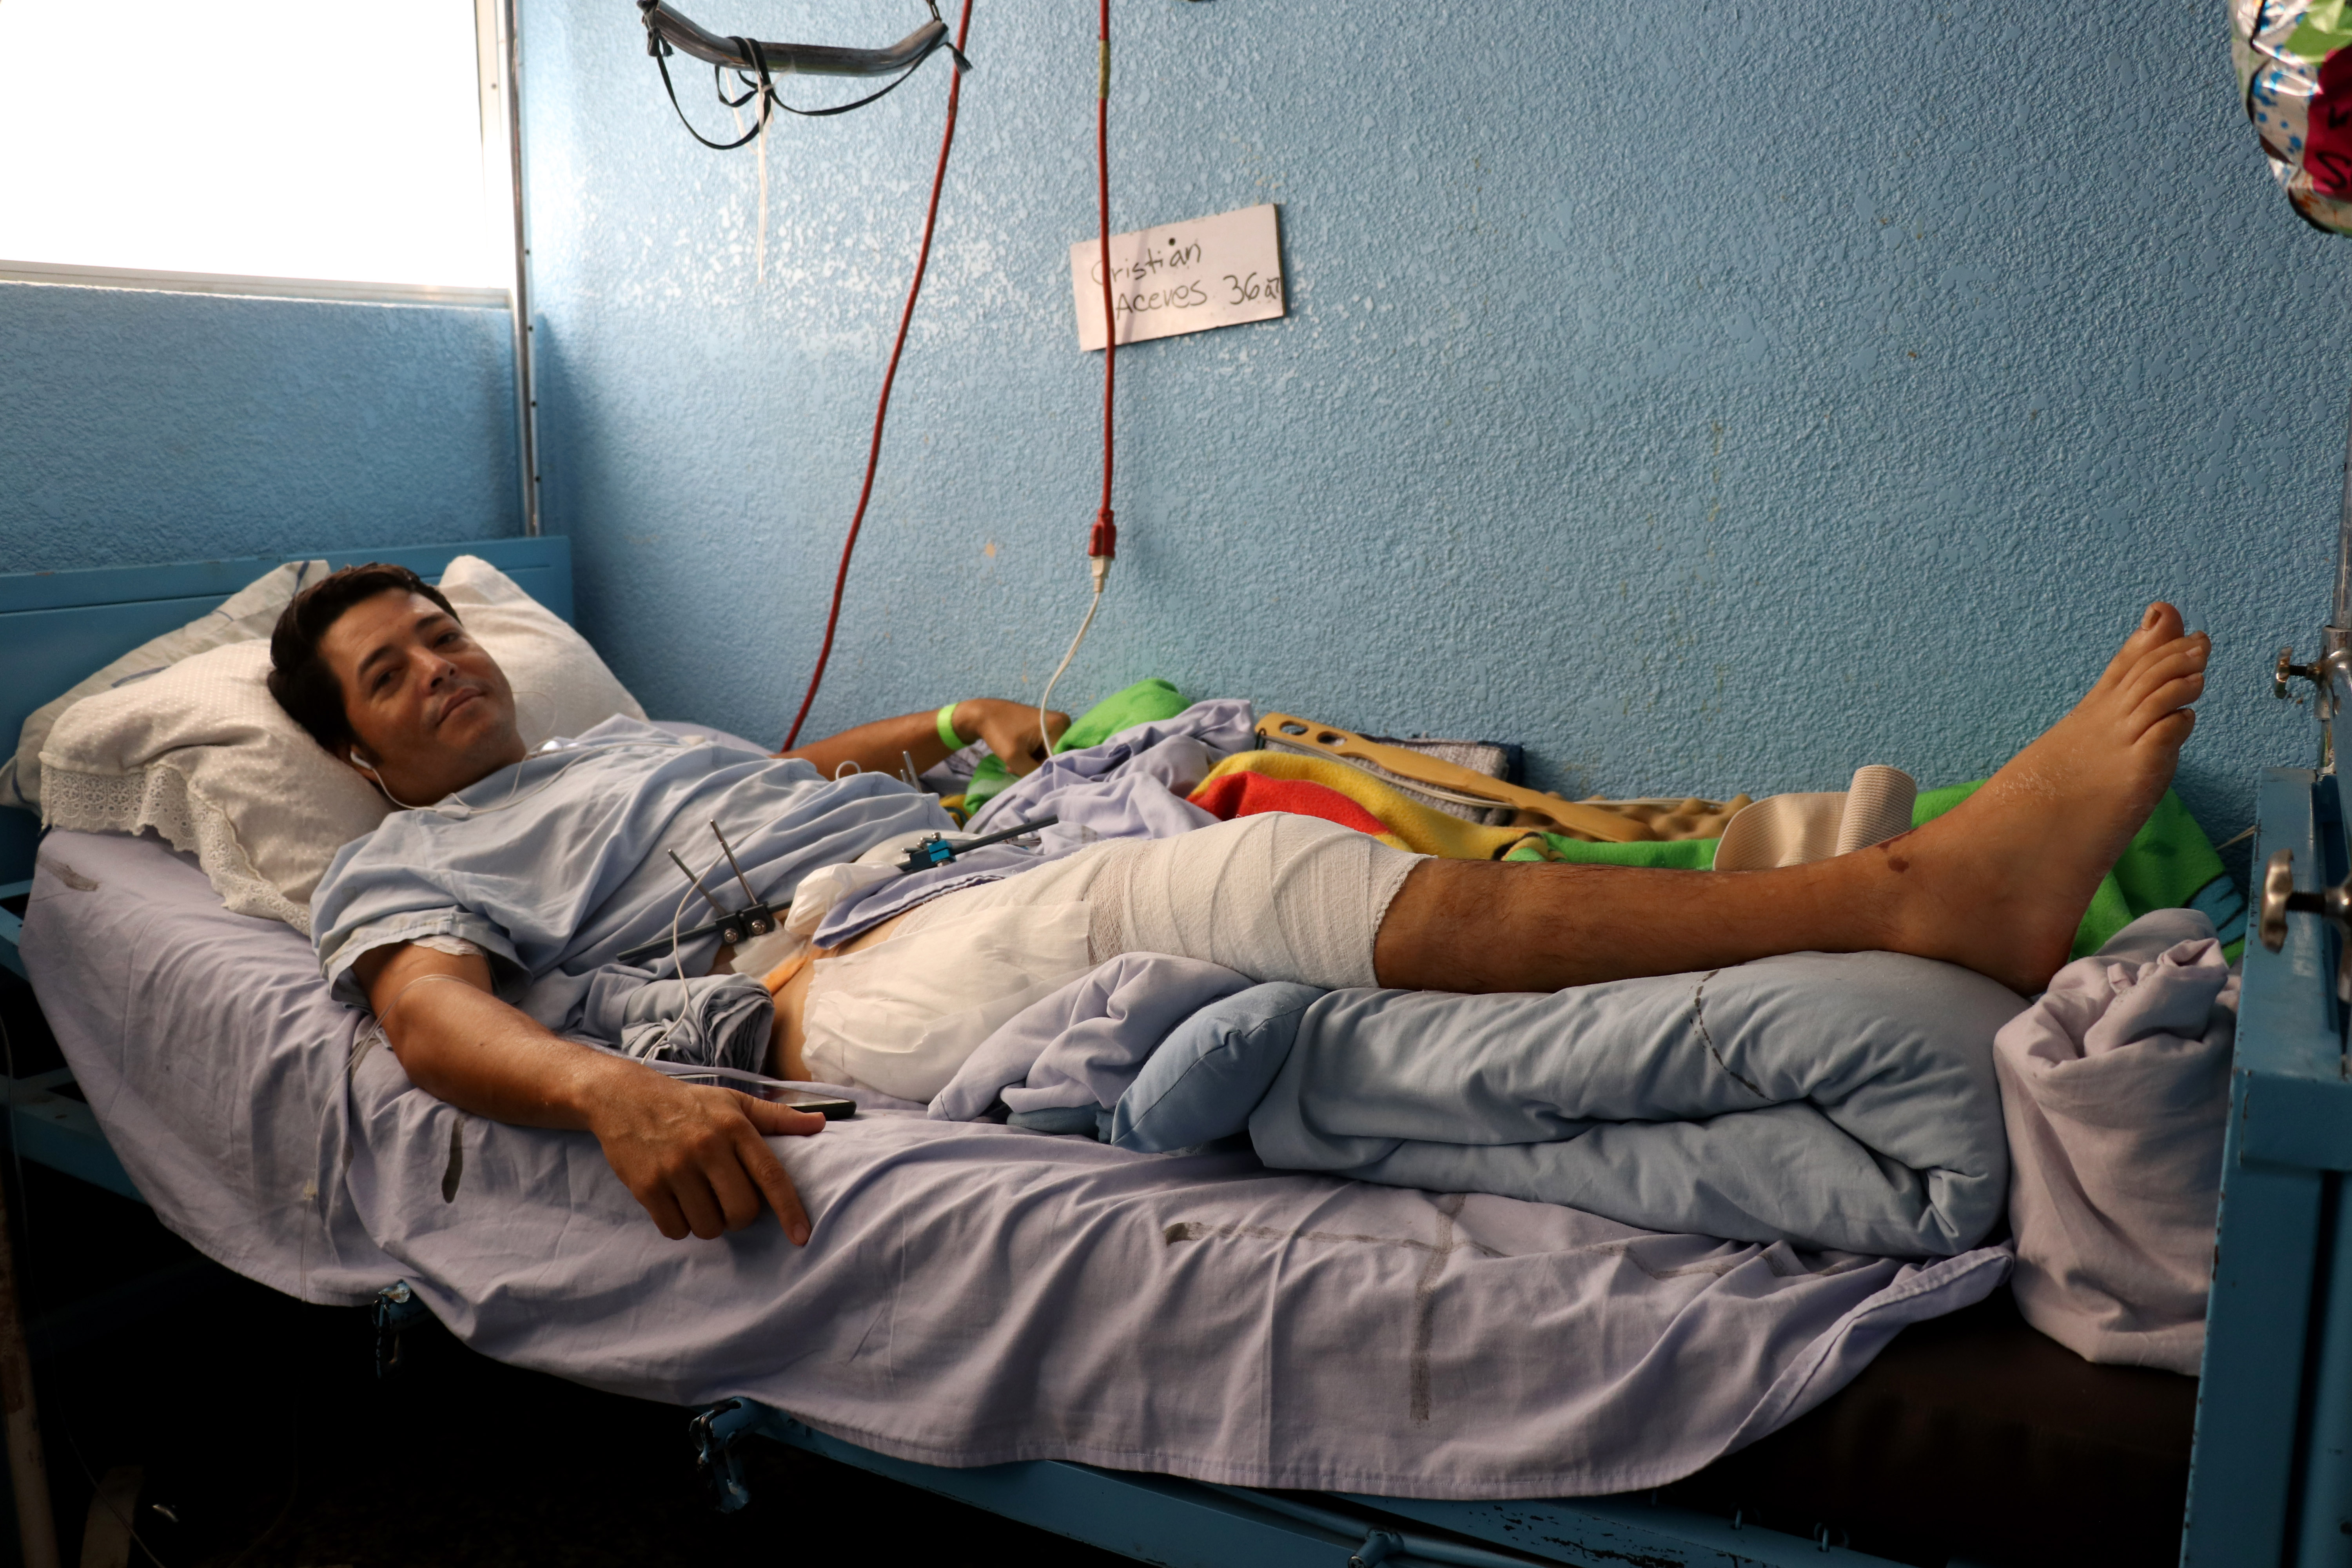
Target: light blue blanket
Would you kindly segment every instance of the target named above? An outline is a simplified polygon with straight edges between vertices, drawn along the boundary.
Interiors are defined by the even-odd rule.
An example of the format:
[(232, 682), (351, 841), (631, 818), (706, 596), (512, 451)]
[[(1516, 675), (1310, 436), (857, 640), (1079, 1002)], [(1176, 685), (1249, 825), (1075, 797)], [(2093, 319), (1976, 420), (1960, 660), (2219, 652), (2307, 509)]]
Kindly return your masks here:
[(2009, 1161), (1990, 1051), (1994, 1033), (2025, 1004), (2000, 984), (1955, 966), (1887, 953), (1804, 953), (1722, 970), (1578, 987), (1553, 994), (1473, 995), (1247, 983), (1216, 965), (1131, 953), (1021, 1014), (982, 1047), (930, 1108), (935, 1118), (976, 1120), (1001, 1103), (1016, 1124), (1050, 1131), (1090, 1131), (1119, 1147), (1166, 1152), (1245, 1133), (1265, 1163), (1440, 1192), (1483, 1192), (1559, 1204), (1647, 1228), (1902, 1257), (1950, 1257), (1979, 1245), (2002, 1215)]

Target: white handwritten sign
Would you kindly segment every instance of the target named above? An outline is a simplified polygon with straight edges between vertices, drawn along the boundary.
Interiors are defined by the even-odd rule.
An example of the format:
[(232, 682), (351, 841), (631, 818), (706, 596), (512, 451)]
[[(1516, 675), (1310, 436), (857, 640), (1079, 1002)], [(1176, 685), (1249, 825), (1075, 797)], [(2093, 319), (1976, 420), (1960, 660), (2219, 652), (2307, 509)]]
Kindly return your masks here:
[[(1111, 295), (1121, 345), (1236, 323), (1277, 318), (1285, 314), (1285, 289), (1280, 268), (1276, 206), (1265, 204), (1192, 221), (1110, 237)], [(1101, 245), (1098, 239), (1073, 244), (1070, 253), (1080, 350), (1100, 350), (1105, 344)]]

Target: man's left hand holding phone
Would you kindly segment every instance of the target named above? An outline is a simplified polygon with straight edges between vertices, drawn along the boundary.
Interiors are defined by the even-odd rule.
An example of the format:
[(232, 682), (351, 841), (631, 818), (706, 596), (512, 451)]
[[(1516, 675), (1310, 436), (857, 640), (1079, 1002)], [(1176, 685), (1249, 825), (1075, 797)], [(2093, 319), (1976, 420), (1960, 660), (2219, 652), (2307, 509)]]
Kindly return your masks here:
[(562, 1038), (494, 996), (488, 959), (401, 944), (371, 951), (353, 964), (394, 1054), (416, 1086), (465, 1111), (516, 1125), (588, 1131), (595, 1135), (610, 1165), (666, 1237), (712, 1238), (751, 1224), (768, 1205), (793, 1244), (805, 1244), (811, 1225), (787, 1173), (765, 1138), (820, 1132), (830, 1114), (824, 1102), (773, 1102), (730, 1089), (681, 1082), (644, 1065)]

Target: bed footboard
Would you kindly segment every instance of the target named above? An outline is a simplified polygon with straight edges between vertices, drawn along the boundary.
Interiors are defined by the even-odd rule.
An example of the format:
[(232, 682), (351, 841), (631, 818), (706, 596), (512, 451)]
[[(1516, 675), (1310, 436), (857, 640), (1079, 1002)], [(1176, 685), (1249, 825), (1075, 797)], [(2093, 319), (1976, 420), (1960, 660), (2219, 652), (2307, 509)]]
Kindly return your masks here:
[[(2184, 1564), (2352, 1564), (2352, 1238), (2342, 1173), (2352, 1169), (2352, 1086), (2344, 1048), (2345, 1010), (2335, 991), (2343, 936), (2326, 921), (2292, 916), (2280, 951), (2247, 943), (2218, 1234), (2182, 1558)], [(2339, 884), (2348, 872), (2345, 818), (2336, 777), (2278, 768), (2262, 782), (2255, 865), (2291, 850), (2298, 889)]]

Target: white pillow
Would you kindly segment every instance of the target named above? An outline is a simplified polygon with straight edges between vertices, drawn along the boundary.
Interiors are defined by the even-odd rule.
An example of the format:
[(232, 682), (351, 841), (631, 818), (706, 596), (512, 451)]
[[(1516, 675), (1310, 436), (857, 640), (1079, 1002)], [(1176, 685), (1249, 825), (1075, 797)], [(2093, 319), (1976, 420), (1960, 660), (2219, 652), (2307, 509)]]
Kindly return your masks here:
[(518, 724), (526, 744), (534, 749), (551, 738), (575, 735), (615, 714), (643, 721), (646, 712), (611, 672), (584, 637), (487, 562), (467, 554), (452, 561), (438, 585), (467, 628), (495, 658), (515, 691)]
[[(149, 679), (81, 700), (58, 719), (41, 754), (44, 820), (51, 826), (85, 830), (136, 832), (152, 827), (177, 848), (193, 851), (231, 910), (283, 921), (309, 934), (309, 899), (336, 850), (371, 831), (393, 808), (376, 788), (319, 745), (269, 696), (268, 643), (247, 639), (197, 654)], [(580, 731), (617, 713), (642, 720), (644, 711), (581, 636), (478, 557), (453, 561), (440, 586), (463, 623), (500, 665), (517, 693), (519, 722), (527, 744)]]
[(283, 608), (307, 583), (326, 575), (330, 568), (324, 560), (284, 563), (238, 591), (208, 615), (140, 646), (34, 711), (23, 723), (17, 752), (0, 766), (0, 805), (37, 811), (40, 800), (39, 753), (58, 719), (72, 705), (89, 696), (153, 676), (198, 653), (236, 641), (268, 640)]

